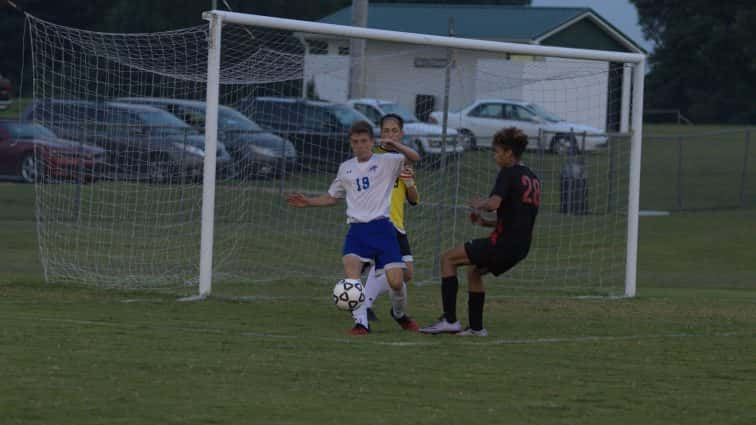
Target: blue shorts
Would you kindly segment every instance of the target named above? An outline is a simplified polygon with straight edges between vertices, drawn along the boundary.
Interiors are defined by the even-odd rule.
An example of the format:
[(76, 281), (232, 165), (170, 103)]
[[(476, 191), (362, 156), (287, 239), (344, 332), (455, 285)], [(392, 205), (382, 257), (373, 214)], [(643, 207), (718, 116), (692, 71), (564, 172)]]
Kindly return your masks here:
[(384, 268), (391, 268), (404, 267), (395, 229), (389, 219), (385, 218), (372, 221), (367, 223), (352, 223), (346, 236), (343, 251), (343, 255), (355, 255), (365, 262), (374, 261), (376, 270), (381, 270)]

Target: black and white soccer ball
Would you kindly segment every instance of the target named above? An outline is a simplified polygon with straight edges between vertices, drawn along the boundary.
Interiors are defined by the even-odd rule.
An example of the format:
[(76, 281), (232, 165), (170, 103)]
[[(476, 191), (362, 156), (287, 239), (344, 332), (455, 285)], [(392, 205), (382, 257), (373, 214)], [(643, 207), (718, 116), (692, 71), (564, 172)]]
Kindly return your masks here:
[(349, 282), (342, 278), (335, 286), (333, 290), (333, 301), (337, 308), (341, 310), (351, 311), (356, 309), (365, 301), (365, 297), (363, 285), (359, 282), (355, 283)]

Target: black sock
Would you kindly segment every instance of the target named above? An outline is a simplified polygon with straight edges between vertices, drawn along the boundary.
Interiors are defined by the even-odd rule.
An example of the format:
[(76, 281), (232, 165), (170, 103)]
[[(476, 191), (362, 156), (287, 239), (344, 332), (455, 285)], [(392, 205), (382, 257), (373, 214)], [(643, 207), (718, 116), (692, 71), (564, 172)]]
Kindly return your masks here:
[(469, 325), (472, 330), (479, 330), (483, 329), (482, 319), (483, 315), (483, 308), (485, 300), (485, 292), (468, 292), (468, 305)]
[(442, 285), (441, 285), (444, 316), (449, 323), (453, 323), (457, 321), (456, 314), (456, 298), (458, 287), (458, 280), (456, 276), (442, 278)]

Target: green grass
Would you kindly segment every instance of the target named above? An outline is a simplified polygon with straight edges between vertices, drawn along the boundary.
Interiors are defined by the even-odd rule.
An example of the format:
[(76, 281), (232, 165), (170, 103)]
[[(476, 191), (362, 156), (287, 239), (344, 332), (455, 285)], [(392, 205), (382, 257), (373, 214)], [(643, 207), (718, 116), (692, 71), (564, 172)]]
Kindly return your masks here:
[[(0, 186), (0, 238), (8, 242), (0, 260), (0, 377), (0, 406), (4, 424), (191, 423), (337, 424), (357, 418), (364, 424), (399, 423), (436, 424), (501, 423), (588, 424), (750, 424), (756, 420), (756, 403), (752, 395), (756, 380), (756, 283), (756, 267), (751, 260), (755, 210), (676, 214), (641, 219), (638, 298), (630, 300), (589, 299), (531, 293), (490, 285), (485, 322), (492, 335), (488, 339), (462, 340), (452, 337), (425, 337), (403, 333), (388, 319), (386, 300), (378, 304), (380, 319), (369, 338), (348, 338), (349, 318), (329, 306), (327, 284), (304, 279), (246, 286), (244, 302), (217, 299), (199, 303), (176, 303), (175, 296), (152, 292), (118, 292), (42, 283), (37, 256), (30, 185), (4, 184)], [(434, 320), (440, 309), (437, 285), (411, 288), (412, 313), (424, 324)], [(464, 295), (460, 296), (460, 313), (465, 313)]]
[(16, 98), (8, 107), (4, 109), (0, 109), (0, 118), (13, 119), (18, 119), (20, 115), (25, 109), (32, 100), (31, 98)]
[[(226, 294), (241, 293), (244, 298), (214, 298), (201, 303), (176, 303), (175, 291), (106, 291), (76, 285), (44, 284), (37, 250), (33, 186), (0, 182), (0, 324), (0, 410), (3, 424), (317, 424), (472, 424), (756, 424), (756, 361), (756, 264), (753, 260), (756, 209), (675, 213), (667, 217), (641, 217), (637, 297), (633, 299), (582, 298), (561, 292), (516, 290), (489, 279), (485, 321), (491, 337), (469, 340), (449, 336), (425, 337), (402, 332), (389, 318), (386, 299), (377, 303), (379, 319), (369, 337), (349, 338), (350, 317), (329, 305), (329, 282), (304, 278), (227, 287)], [(423, 325), (435, 319), (441, 310), (437, 284), (410, 288), (410, 311)], [(342, 220), (341, 211), (322, 211), (318, 220)], [(261, 250), (251, 244), (243, 256), (260, 262)], [(463, 285), (458, 308), (464, 322), (466, 305)], [(649, 192), (667, 176), (643, 186)], [(51, 185), (46, 189), (64, 191), (63, 185)]]
[[(648, 423), (725, 424), (753, 424), (755, 407), (752, 395), (756, 374), (753, 353), (756, 348), (756, 294), (752, 291), (696, 290), (645, 290), (639, 299), (622, 301), (509, 296), (494, 290), (489, 295), (487, 326), (493, 335), (487, 339), (461, 340), (454, 337), (425, 337), (403, 333), (388, 321), (385, 302), (381, 304), (380, 318), (369, 338), (350, 338), (344, 334), (350, 320), (323, 301), (303, 301), (303, 297), (323, 298), (323, 288), (307, 284), (278, 286), (270, 292), (295, 297), (245, 302), (176, 303), (171, 297), (142, 293), (99, 292), (73, 287), (43, 287), (29, 283), (0, 285), (2, 330), (0, 334), (3, 380), (0, 384), (0, 406), (6, 424), (184, 423), (339, 424), (358, 416), (361, 423), (466, 424), (473, 418), (479, 423), (620, 424)], [(439, 310), (436, 288), (413, 290), (414, 313), (426, 323)]]

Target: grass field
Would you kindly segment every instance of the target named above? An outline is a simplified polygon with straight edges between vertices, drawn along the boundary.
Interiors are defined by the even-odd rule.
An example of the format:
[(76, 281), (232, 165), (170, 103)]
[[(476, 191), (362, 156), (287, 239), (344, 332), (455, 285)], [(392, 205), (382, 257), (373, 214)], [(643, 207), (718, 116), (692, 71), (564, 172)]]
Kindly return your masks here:
[[(348, 337), (349, 318), (329, 305), (327, 282), (311, 279), (280, 281), (247, 286), (244, 299), (213, 299), (200, 303), (177, 303), (174, 293), (107, 291), (72, 285), (50, 285), (43, 283), (33, 217), (33, 187), (0, 182), (0, 322), (0, 424), (339, 424), (351, 422), (368, 424), (756, 424), (756, 298), (756, 209), (674, 213), (669, 217), (641, 217), (638, 297), (634, 299), (590, 298), (489, 286), (485, 321), (491, 337), (471, 340), (451, 336), (429, 337), (404, 333), (388, 319), (388, 302), (378, 303), (379, 318), (370, 337)], [(411, 313), (423, 324), (433, 321), (441, 311), (437, 284), (410, 288)], [(465, 322), (466, 298), (462, 289), (458, 308)]]

